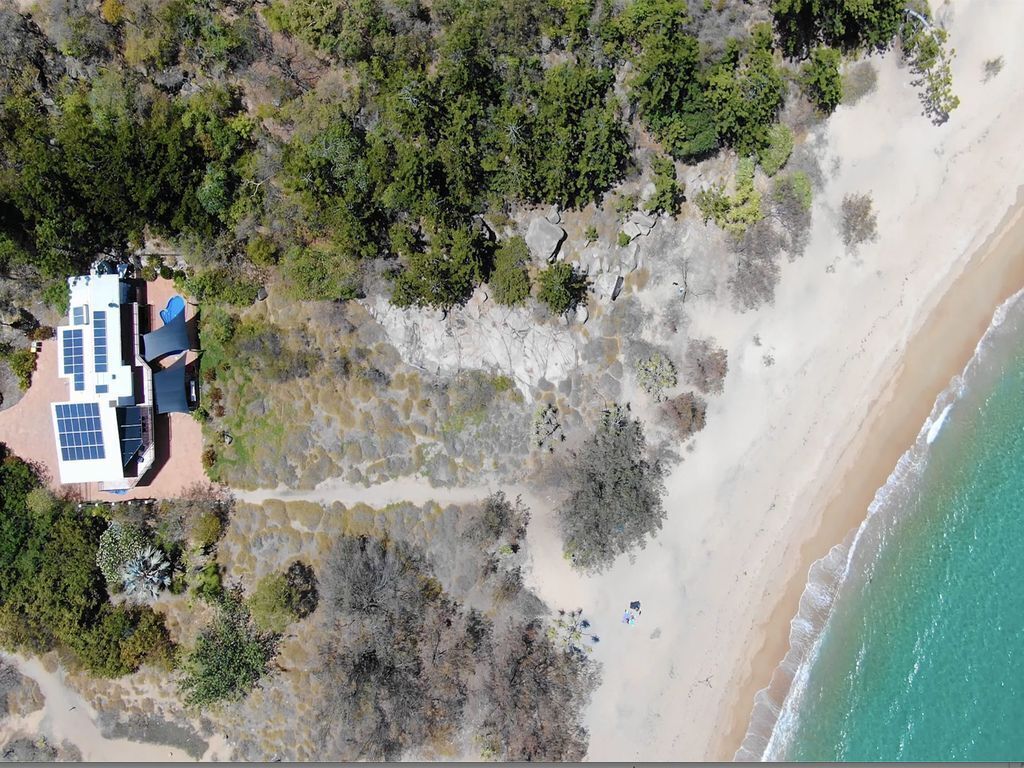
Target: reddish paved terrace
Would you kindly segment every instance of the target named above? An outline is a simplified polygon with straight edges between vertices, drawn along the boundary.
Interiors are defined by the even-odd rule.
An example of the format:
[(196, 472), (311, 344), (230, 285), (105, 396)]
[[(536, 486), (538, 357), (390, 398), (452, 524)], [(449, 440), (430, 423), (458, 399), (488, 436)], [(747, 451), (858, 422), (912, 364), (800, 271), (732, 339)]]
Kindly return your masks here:
[[(196, 483), (208, 481), (201, 464), (202, 439), (201, 426), (191, 415), (176, 413), (157, 417), (157, 456), (155, 465), (139, 485), (122, 496), (99, 491), (96, 484), (60, 486), (57, 471), (56, 448), (50, 408), (50, 403), (68, 400), (68, 383), (57, 376), (57, 350), (55, 338), (43, 342), (31, 387), (17, 404), (0, 412), (0, 439), (18, 456), (42, 465), (48, 473), (51, 486), (56, 490), (71, 490), (82, 498), (110, 501), (143, 498), (172, 498)], [(172, 281), (160, 279), (146, 285), (151, 314), (151, 327), (156, 328), (161, 324), (158, 313), (176, 292)], [(190, 320), (195, 308), (186, 304), (186, 317)]]

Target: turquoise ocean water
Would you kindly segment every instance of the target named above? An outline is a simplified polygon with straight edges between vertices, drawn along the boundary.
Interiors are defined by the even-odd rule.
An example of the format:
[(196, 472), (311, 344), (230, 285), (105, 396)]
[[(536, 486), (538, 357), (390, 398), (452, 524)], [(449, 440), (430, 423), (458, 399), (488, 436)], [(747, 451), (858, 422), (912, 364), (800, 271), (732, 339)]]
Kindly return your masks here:
[(881, 761), (1024, 760), (1024, 302), (1018, 297), (1002, 306), (968, 367), (940, 397), (914, 445), (879, 492), (859, 532), (813, 572), (802, 607), (803, 618), (794, 622), (794, 633), (805, 645), (786, 699), (773, 709), (774, 726), (764, 734), (764, 758), (800, 761)]

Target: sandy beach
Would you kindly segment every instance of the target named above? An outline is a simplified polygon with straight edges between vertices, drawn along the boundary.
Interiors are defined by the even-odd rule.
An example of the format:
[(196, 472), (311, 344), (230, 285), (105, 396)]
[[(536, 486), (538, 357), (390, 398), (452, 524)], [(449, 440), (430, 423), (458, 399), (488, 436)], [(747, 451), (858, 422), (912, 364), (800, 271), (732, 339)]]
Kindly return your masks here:
[[(843, 107), (808, 138), (820, 158), (826, 181), (816, 197), (812, 238), (805, 258), (785, 268), (774, 306), (743, 315), (707, 304), (693, 310), (694, 331), (715, 336), (729, 351), (730, 369), (724, 396), (715, 400), (693, 450), (669, 478), (666, 527), (646, 549), (595, 578), (580, 578), (551, 552), (535, 551), (533, 585), (554, 608), (584, 606), (602, 640), (594, 656), (603, 663), (602, 681), (588, 712), (591, 760), (731, 760), (746, 730), (755, 692), (766, 686), (788, 646), (789, 627), (810, 566), (861, 521), (873, 496), (922, 425), (937, 395), (964, 366), (999, 303), (1024, 285), (1024, 232), (1017, 200), (1024, 173), (1017, 135), (1024, 105), (1018, 84), (1022, 66), (1012, 32), (1024, 19), (1024, 5), (967, 0), (942, 7), (957, 54), (953, 69), (961, 105), (946, 125), (935, 127), (922, 116), (910, 74), (893, 54), (874, 61), (879, 70), (878, 89), (854, 107)], [(839, 206), (846, 193), (871, 193), (878, 211), (879, 239), (847, 255), (835, 229)], [(550, 515), (535, 514), (531, 536), (539, 547), (550, 541)], [(643, 600), (642, 620), (633, 628), (616, 621), (629, 601)], [(1004, 72), (983, 83), (983, 61), (1004, 55)]]

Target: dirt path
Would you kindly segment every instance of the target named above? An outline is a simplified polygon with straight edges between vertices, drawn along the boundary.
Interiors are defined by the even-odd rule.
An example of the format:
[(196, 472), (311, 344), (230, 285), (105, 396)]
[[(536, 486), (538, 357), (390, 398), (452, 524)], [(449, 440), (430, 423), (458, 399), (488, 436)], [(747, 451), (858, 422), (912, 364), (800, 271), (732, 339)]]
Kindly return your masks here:
[[(0, 726), (0, 736), (3, 740), (18, 732), (43, 735), (54, 746), (67, 742), (79, 748), (83, 761), (124, 762), (180, 762), (192, 760), (184, 750), (169, 746), (104, 737), (97, 723), (97, 713), (89, 703), (69, 685), (61, 666), (51, 673), (40, 659), (5, 653), (1, 657), (37, 683), (45, 699), (43, 708), (25, 716), (6, 718)], [(215, 740), (202, 759), (227, 758), (223, 740)]]

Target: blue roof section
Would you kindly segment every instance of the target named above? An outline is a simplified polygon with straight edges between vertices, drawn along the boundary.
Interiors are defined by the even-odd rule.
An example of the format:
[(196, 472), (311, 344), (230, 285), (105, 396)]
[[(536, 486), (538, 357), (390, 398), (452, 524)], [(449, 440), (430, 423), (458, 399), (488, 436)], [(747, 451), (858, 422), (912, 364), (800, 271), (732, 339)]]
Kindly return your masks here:
[(56, 415), (59, 447), (63, 461), (91, 460), (105, 458), (102, 430), (99, 413), (99, 405), (95, 403), (63, 403), (54, 405)]
[(167, 323), (158, 329), (142, 336), (144, 357), (147, 362), (152, 362), (168, 354), (177, 353), (190, 349), (184, 312), (176, 315)]
[(117, 409), (117, 417), (121, 447), (122, 466), (127, 466), (142, 445), (142, 408), (134, 406), (130, 407)]
[(186, 389), (186, 355), (182, 354), (170, 367), (155, 372), (153, 377), (156, 412), (162, 414), (176, 412), (185, 413), (189, 412)]

